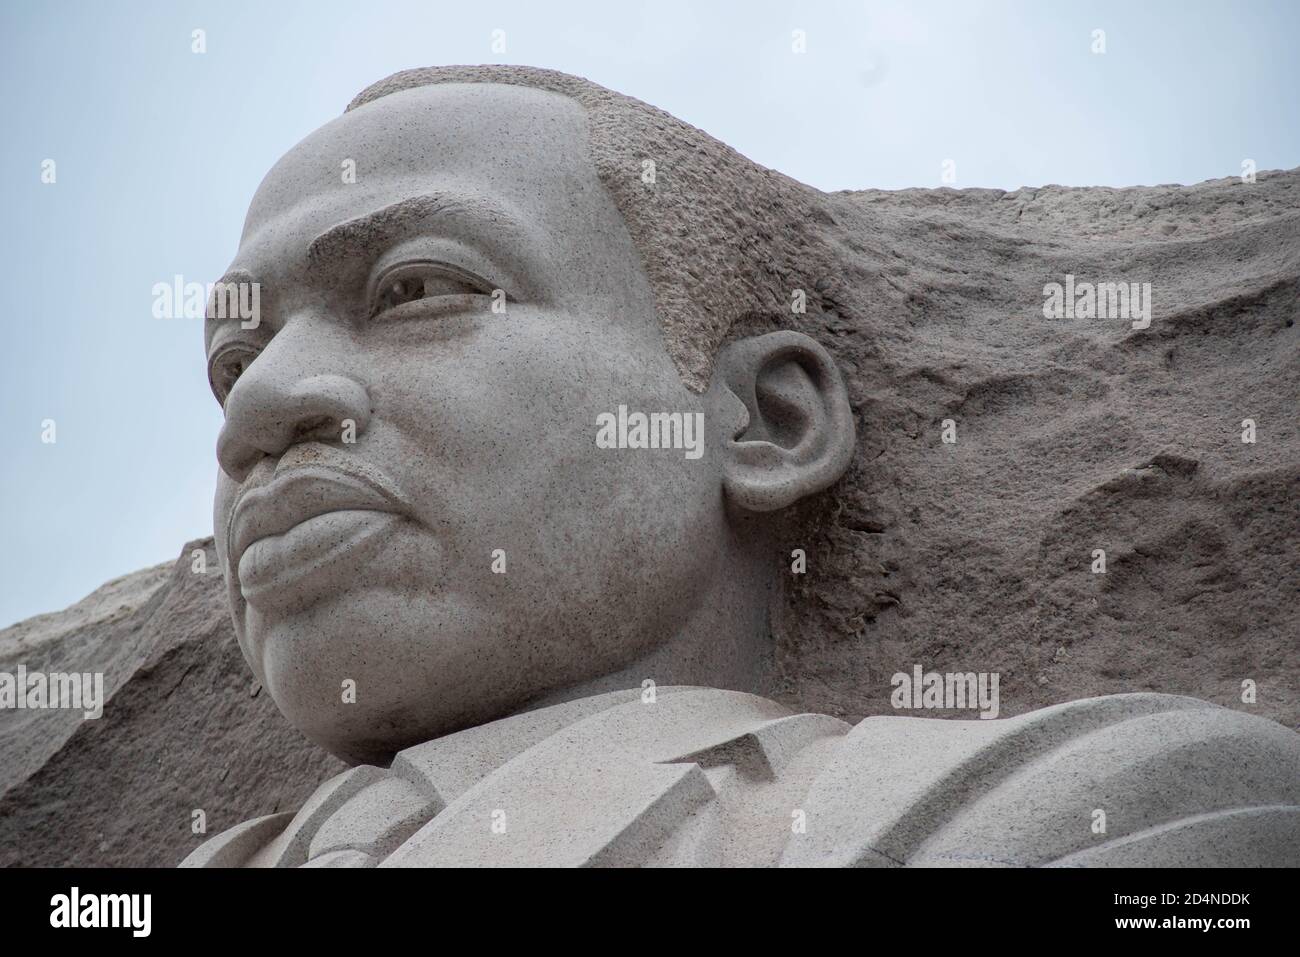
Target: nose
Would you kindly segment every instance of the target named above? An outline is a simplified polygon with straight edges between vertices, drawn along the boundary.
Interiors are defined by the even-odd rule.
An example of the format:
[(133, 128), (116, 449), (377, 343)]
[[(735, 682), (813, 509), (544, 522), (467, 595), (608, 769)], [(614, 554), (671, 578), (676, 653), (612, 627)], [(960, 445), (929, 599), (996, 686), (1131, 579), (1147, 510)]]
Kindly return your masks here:
[(277, 458), (294, 444), (306, 441), (341, 442), (350, 419), (356, 437), (367, 429), (370, 418), (370, 397), (365, 387), (349, 374), (318, 369), (344, 366), (342, 351), (333, 361), (321, 351), (326, 344), (319, 338), (292, 335), (290, 322), (243, 372), (226, 398), (225, 422), (218, 436), (217, 455), (221, 468), (236, 482), (242, 482), (262, 457)]

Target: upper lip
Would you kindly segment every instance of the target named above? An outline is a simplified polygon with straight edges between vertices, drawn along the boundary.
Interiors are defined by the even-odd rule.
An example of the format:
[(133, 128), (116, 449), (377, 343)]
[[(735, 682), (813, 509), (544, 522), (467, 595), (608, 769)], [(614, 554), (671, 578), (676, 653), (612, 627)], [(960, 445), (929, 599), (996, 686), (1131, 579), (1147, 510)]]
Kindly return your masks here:
[(297, 525), (312, 518), (335, 511), (355, 509), (404, 513), (409, 511), (383, 473), (364, 463), (349, 461), (342, 456), (332, 455), (328, 464), (317, 461), (285, 464), (290, 457), (287, 453), (269, 482), (243, 490), (234, 504), (227, 529), (231, 564), (236, 568), (244, 551), (258, 539), (285, 533)]

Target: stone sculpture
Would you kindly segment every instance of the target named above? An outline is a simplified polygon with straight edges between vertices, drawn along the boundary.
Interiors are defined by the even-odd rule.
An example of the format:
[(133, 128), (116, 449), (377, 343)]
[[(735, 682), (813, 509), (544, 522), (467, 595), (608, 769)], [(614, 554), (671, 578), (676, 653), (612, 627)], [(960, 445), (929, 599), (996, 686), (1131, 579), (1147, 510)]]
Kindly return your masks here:
[(209, 381), (225, 412), (214, 528), (239, 642), (251, 668), (291, 724), (354, 767), (322, 785), (300, 811), (257, 818), (211, 838), (186, 859), (186, 866), (669, 865), (1251, 865), (1300, 863), (1300, 736), (1269, 720), (1184, 697), (1145, 693), (1085, 699), (995, 721), (874, 716), (854, 726), (829, 716), (796, 713), (766, 698), (780, 681), (773, 645), (780, 605), (802, 537), (824, 517), (872, 428), (854, 408), (834, 341), (837, 323), (869, 311), (870, 246), (847, 204), (759, 166), (666, 114), (573, 77), (532, 69), (483, 67), (405, 71), (375, 85), (280, 160), (257, 191), (227, 283), (260, 285), (258, 321), (208, 320)]

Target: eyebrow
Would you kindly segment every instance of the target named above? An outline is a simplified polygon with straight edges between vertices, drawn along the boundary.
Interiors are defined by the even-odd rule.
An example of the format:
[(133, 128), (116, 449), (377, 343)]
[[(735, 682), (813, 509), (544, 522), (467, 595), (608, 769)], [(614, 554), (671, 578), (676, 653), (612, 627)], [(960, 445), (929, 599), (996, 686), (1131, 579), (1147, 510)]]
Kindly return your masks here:
[(428, 194), (408, 198), (328, 228), (313, 240), (308, 249), (308, 261), (311, 268), (328, 267), (353, 256), (360, 250), (375, 249), (390, 244), (394, 239), (431, 220), (465, 220), (481, 229), (487, 228), (493, 234), (505, 233), (505, 242), (518, 241), (525, 232), (520, 218), (502, 204), (481, 196), (453, 198), (445, 194)]

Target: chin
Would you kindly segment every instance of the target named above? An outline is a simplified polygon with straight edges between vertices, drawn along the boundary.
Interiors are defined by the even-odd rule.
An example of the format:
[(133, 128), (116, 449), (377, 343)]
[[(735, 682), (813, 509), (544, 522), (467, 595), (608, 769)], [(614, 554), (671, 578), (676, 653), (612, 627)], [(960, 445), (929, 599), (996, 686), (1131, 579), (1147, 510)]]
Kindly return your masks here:
[[(270, 618), (250, 608), (242, 647), (285, 718), (312, 742), (348, 762), (386, 765), (398, 751), (511, 715), (555, 687), (583, 680), (605, 662), (575, 661), (566, 635), (537, 636), (531, 646), (541, 654), (528, 659), (516, 650), (529, 647), (531, 636), (519, 622), (527, 616), (512, 610), (506, 619), (484, 608), (486, 602), (462, 596), (411, 593), (391, 588), (374, 587), (340, 594), (299, 614)], [(345, 680), (355, 682), (355, 701), (343, 703)], [(566, 665), (574, 674), (558, 674)]]
[[(367, 764), (387, 767), (399, 751), (484, 723), (469, 710), (442, 713), (440, 709), (430, 710), (428, 699), (421, 703), (423, 712), (419, 721), (411, 721), (411, 707), (404, 703), (386, 704), (362, 710), (355, 705), (325, 716), (304, 707), (296, 716), (292, 707), (281, 703), (277, 697), (277, 703), (286, 716), (309, 740), (349, 764)], [(297, 718), (309, 714), (311, 723), (301, 723)]]
[[(314, 659), (304, 642), (284, 641), (265, 657), (265, 687), (286, 719), (309, 740), (350, 764), (388, 765), (398, 751), (502, 717), (518, 707), (520, 701), (498, 699), (492, 692), (499, 689), (492, 674), (478, 678), (462, 674), (456, 683), (431, 676), (431, 662), (410, 663), (407, 667), (396, 666), (397, 656), (386, 656), (383, 647), (372, 646), (375, 653), (370, 662), (376, 667), (366, 668), (360, 657)], [(355, 681), (355, 701), (344, 702), (343, 679)]]

